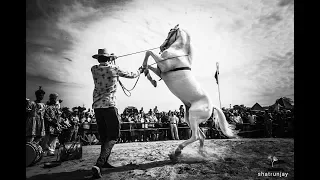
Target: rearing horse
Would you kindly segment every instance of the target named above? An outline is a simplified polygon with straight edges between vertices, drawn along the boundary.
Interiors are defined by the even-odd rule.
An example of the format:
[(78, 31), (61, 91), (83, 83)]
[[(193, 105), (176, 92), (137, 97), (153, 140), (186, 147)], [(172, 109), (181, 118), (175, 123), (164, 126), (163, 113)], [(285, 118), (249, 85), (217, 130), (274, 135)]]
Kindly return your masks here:
[[(169, 155), (170, 159), (174, 159), (181, 154), (182, 149), (188, 145), (198, 140), (200, 141), (199, 151), (202, 155), (203, 150), (205, 135), (203, 131), (199, 128), (199, 124), (208, 120), (213, 112), (215, 108), (219, 117), (215, 119), (215, 126), (220, 128), (225, 135), (230, 138), (237, 138), (237, 131), (235, 131), (233, 126), (228, 123), (223, 112), (220, 108), (214, 106), (206, 92), (201, 87), (195, 78), (191, 71), (192, 61), (192, 48), (190, 42), (190, 36), (186, 31), (179, 28), (177, 24), (173, 29), (171, 29), (165, 41), (160, 47), (161, 56), (159, 56), (150, 51), (147, 51), (143, 63), (143, 67), (149, 73), (145, 74), (150, 76), (148, 69), (152, 71), (163, 80), (171, 92), (182, 101), (186, 108), (185, 119), (192, 132), (191, 138), (183, 142), (176, 148), (175, 152)], [(157, 64), (157, 68), (152, 67), (151, 65), (147, 65), (149, 56), (153, 57)]]

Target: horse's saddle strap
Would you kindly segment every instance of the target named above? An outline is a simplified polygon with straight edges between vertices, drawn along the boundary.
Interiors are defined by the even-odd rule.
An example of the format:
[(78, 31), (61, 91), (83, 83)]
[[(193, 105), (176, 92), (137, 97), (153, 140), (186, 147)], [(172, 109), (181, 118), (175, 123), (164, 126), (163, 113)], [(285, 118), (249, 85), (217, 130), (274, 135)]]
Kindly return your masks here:
[[(176, 71), (183, 70), (191, 70), (191, 68), (189, 67), (178, 67), (180, 68), (175, 68), (171, 70), (167, 71), (168, 72)], [(161, 78), (159, 81), (160, 81), (163, 79)], [(160, 70), (160, 74), (161, 76), (161, 72)]]
[(191, 68), (189, 67), (178, 67), (180, 68), (176, 68), (168, 71), (168, 72), (173, 71), (186, 70), (191, 70)]

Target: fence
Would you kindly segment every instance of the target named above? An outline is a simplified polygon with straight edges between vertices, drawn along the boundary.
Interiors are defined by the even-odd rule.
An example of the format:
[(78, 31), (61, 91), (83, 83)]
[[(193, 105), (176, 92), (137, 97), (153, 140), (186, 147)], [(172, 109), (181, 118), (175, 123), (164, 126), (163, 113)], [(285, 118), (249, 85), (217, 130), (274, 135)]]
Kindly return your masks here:
[[(121, 123), (121, 127), (120, 131), (123, 135), (125, 132), (136, 133), (143, 136), (143, 141), (147, 141), (147, 135), (149, 135), (153, 133), (157, 133), (165, 131), (165, 133), (169, 132), (170, 135), (170, 123), (162, 123), (146, 122), (142, 123), (136, 122), (123, 122)], [(256, 124), (245, 123), (241, 124), (236, 125), (239, 132), (238, 134), (243, 137), (259, 137), (264, 136), (265, 132), (265, 129), (264, 124)], [(200, 127), (205, 133), (209, 139), (218, 138), (226, 138), (221, 132), (213, 127), (208, 127), (208, 125), (205, 125), (201, 124)], [(88, 134), (98, 134), (97, 128), (97, 124), (95, 123), (91, 123), (89, 129), (83, 130)], [(189, 130), (190, 129), (187, 125), (183, 123), (179, 123), (177, 127), (178, 127), (178, 130), (184, 130), (182, 129)], [(283, 133), (288, 133), (289, 129), (288, 127), (284, 127), (283, 131), (285, 132)], [(279, 124), (273, 123), (273, 129), (277, 128)], [(166, 134), (166, 138), (168, 139), (168, 137)], [(81, 138), (84, 139), (84, 137)]]

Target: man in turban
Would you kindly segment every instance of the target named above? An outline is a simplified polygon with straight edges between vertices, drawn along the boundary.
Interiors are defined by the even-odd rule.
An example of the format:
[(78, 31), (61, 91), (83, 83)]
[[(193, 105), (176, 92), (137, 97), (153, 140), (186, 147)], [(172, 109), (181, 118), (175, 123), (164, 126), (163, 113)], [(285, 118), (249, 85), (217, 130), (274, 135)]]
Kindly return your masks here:
[(40, 86), (38, 90), (36, 92), (35, 90), (36, 100), (34, 101), (27, 100), (27, 105), (26, 110), (27, 114), (26, 125), (26, 141), (28, 142), (32, 142), (39, 143), (41, 140), (45, 135), (44, 116), (45, 108), (45, 104), (41, 102), (43, 99), (45, 93)]

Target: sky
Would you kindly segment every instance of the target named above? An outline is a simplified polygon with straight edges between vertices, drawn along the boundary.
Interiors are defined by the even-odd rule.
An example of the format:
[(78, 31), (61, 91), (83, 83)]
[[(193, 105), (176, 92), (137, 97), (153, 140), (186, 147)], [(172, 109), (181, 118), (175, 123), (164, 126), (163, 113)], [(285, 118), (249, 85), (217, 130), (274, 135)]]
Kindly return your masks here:
[[(92, 95), (94, 86), (90, 68), (98, 62), (91, 57), (101, 48), (106, 48), (109, 52), (119, 56), (158, 47), (163, 43), (170, 29), (177, 24), (189, 33), (194, 50), (192, 72), (202, 87), (209, 95), (215, 105), (219, 107), (219, 88), (222, 108), (242, 104), (250, 108), (257, 102), (263, 106), (273, 105), (277, 99), (284, 96), (294, 99), (294, 0), (288, 0), (160, 0), (73, 0), (27, 0), (26, 16), (26, 98), (35, 99), (34, 93), (41, 85), (46, 93), (43, 101), (47, 101), (50, 93), (59, 93), (59, 98), (63, 100), (62, 106), (72, 107), (83, 105), (90, 109), (92, 104)], [(130, 97), (126, 96), (119, 85), (117, 93), (118, 108), (121, 113), (126, 106), (133, 106), (147, 110), (157, 106), (160, 111), (176, 110), (183, 103), (173, 95), (161, 80), (155, 89), (143, 74), (138, 82)], [(142, 64), (145, 52), (119, 58), (115, 63), (123, 69), (129, 71), (136, 71)], [(127, 89), (131, 89), (137, 80), (121, 78), (121, 81)], [(219, 87), (214, 77), (217, 61), (219, 65)], [(151, 57), (148, 64), (155, 63)], [(154, 79), (159, 79), (155, 74), (151, 74)], [(154, 49), (154, 53), (159, 53), (159, 49)]]

